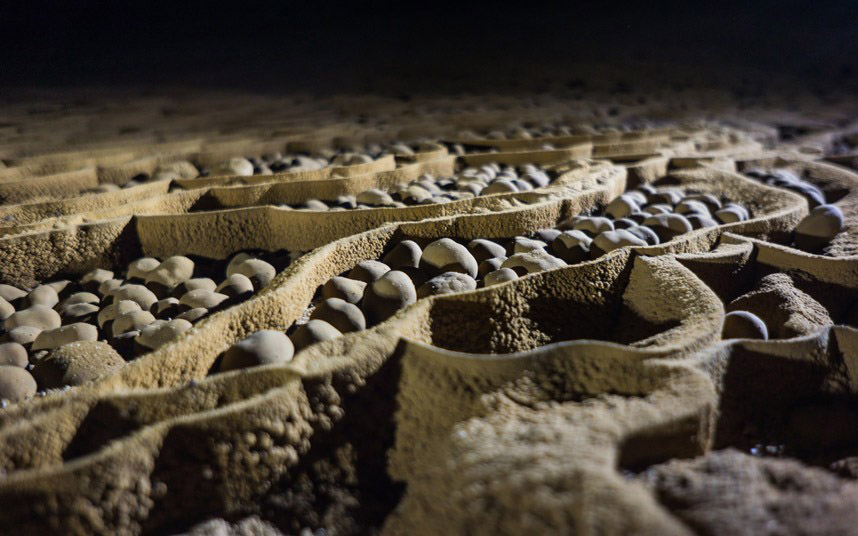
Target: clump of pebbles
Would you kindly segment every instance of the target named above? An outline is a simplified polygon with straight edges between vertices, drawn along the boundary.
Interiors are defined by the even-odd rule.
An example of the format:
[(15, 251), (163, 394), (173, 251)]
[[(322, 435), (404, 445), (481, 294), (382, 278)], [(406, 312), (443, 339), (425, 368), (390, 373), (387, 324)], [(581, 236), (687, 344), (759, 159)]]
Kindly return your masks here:
[(207, 315), (244, 300), (267, 285), (288, 260), (283, 254), (254, 255), (239, 253), (226, 262), (196, 262), (187, 256), (173, 256), (162, 259), (144, 257), (131, 262), (122, 273), (100, 268), (85, 274), (76, 280), (50, 281), (30, 289), (22, 289), (9, 285), (0, 286), (0, 399), (15, 402), (34, 396), (37, 391), (79, 385), (120, 366), (125, 362), (174, 341)]
[(369, 189), (355, 196), (349, 195), (343, 196), (333, 201), (310, 199), (299, 205), (285, 205), (285, 207), (301, 210), (332, 211), (375, 208), (401, 208), (409, 206), (445, 203), (487, 195), (526, 192), (547, 186), (556, 178), (545, 169), (534, 164), (515, 166), (492, 163), (477, 167), (466, 167), (453, 176), (437, 177), (425, 173), (415, 180), (397, 185), (387, 190), (377, 189)]
[[(577, 216), (563, 222), (557, 228), (540, 230), (528, 236), (518, 236), (507, 239), (476, 239), (466, 242), (442, 238), (422, 244), (410, 239), (404, 239), (392, 245), (381, 260), (363, 260), (346, 272), (332, 278), (321, 286), (316, 299), (308, 306), (306, 316), (287, 330), (288, 340), (280, 336), (276, 360), (266, 357), (270, 352), (253, 335), (237, 344), (225, 354), (220, 371), (275, 362), (287, 362), (298, 351), (312, 344), (375, 326), (421, 298), (464, 292), (505, 283), (527, 275), (596, 259), (617, 249), (630, 246), (641, 247), (658, 245), (695, 230), (744, 221), (752, 217), (747, 208), (711, 194), (672, 188), (659, 188), (646, 185), (626, 192), (612, 201), (597, 214)], [(729, 319), (730, 328), (741, 319)], [(242, 356), (241, 360), (231, 356), (237, 353)]]
[(803, 219), (797, 226), (794, 233), (792, 246), (811, 253), (816, 253), (822, 250), (843, 230), (844, 222), (844, 217), (842, 212), (837, 206), (827, 203), (824, 192), (811, 182), (803, 179), (789, 169), (774, 169), (769, 171), (759, 170), (749, 170), (744, 173), (769, 185), (787, 189), (803, 196), (807, 201), (810, 208), (810, 214)]

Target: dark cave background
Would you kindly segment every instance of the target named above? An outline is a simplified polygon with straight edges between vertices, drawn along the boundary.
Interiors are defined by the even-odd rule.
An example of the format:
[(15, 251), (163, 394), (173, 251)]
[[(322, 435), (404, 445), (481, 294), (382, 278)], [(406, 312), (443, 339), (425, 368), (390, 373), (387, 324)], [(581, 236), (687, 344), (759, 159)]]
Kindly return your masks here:
[(693, 2), (570, 2), (552, 5), (466, 3), (210, 2), (24, 2), (7, 0), (0, 7), (0, 87), (70, 87), (74, 86), (235, 88), (255, 91), (374, 92), (399, 94), (467, 90), (550, 90), (553, 86), (579, 88), (599, 79), (632, 86), (666, 80), (665, 73), (690, 83), (717, 86), (784, 84), (819, 90), (854, 91), (858, 77), (858, 0), (822, 1)]

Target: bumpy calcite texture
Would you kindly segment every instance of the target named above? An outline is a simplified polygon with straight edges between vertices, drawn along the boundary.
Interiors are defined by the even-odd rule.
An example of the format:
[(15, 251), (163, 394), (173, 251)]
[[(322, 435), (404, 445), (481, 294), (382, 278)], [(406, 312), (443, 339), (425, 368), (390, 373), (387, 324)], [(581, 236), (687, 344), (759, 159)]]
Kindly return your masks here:
[[(386, 119), (377, 123), (330, 111), (330, 101), (302, 105), (256, 96), (239, 105), (225, 97), (188, 99), (183, 115), (153, 113), (168, 102), (126, 99), (124, 107), (56, 110), (47, 118), (10, 106), (3, 120), (19, 127), (0, 141), (0, 282), (25, 287), (98, 268), (116, 268), (142, 256), (194, 255), (220, 260), (242, 250), (306, 252), (250, 299), (204, 318), (178, 339), (86, 384), (5, 407), (0, 413), (0, 532), (27, 534), (293, 533), (321, 528), (332, 534), (645, 534), (760, 533), (777, 526), (784, 533), (848, 533), (854, 516), (858, 415), (854, 410), (858, 376), (857, 256), (858, 174), (847, 168), (850, 156), (825, 154), (847, 127), (816, 128), (800, 139), (779, 140), (780, 114), (744, 115), (719, 101), (725, 123), (685, 121), (679, 105), (705, 107), (708, 101), (681, 94), (649, 110), (668, 125), (529, 136), (488, 134), (515, 124), (602, 124), (608, 105), (560, 102), (529, 106), (501, 98), (452, 101), (425, 107), (377, 99), (342, 98), (337, 108)], [(509, 238), (534, 232), (602, 207), (629, 188), (654, 183), (707, 193), (739, 203), (752, 211), (749, 220), (693, 231), (656, 246), (622, 248), (592, 261), (537, 273), (476, 291), (424, 298), (372, 328), (309, 346), (288, 363), (214, 374), (220, 356), (236, 342), (261, 329), (284, 330), (300, 319), (322, 284), (364, 260), (377, 259), (400, 240)], [(278, 205), (349, 195), (489, 163), (542, 165), (557, 177), (547, 187), (428, 205), (329, 212), (289, 210)], [(87, 192), (101, 185), (122, 185), (165, 164), (185, 159), (207, 167), (236, 156), (356, 146), (424, 137), (439, 142), (408, 158), (385, 156), (368, 163), (253, 176), (219, 176), (151, 182), (113, 191)], [(786, 168), (816, 185), (844, 214), (844, 230), (823, 250), (813, 254), (791, 248), (793, 230), (810, 208), (802, 196), (743, 176), (742, 170)], [(724, 313), (738, 308), (779, 320), (771, 341), (721, 340)], [(631, 104), (610, 116), (617, 126), (646, 114), (647, 108)], [(755, 456), (769, 447), (789, 460)], [(141, 126), (132, 136), (117, 134), (127, 123)], [(160, 125), (160, 137), (144, 134)]]

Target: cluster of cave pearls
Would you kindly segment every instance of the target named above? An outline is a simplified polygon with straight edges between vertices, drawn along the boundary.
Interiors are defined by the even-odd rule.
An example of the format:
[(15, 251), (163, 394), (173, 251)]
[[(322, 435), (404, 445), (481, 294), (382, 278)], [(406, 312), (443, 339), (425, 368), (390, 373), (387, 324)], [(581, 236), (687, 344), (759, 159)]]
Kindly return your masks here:
[[(589, 99), (476, 97), (440, 98), (283, 98), (206, 94), (181, 97), (104, 95), (95, 100), (32, 97), (3, 105), (0, 121), (0, 283), (22, 294), (8, 298), (1, 343), (24, 346), (23, 363), (3, 363), (3, 388), (20, 395), (0, 409), (0, 532), (27, 534), (763, 534), (849, 534), (858, 522), (858, 330), (858, 107), (842, 102), (760, 100), (749, 105), (723, 95), (687, 91), (649, 97), (623, 93)], [(419, 250), (412, 272), (428, 266), (430, 246), (444, 240), (463, 250), (479, 238), (507, 248), (490, 281), (470, 274), (476, 286), (433, 288), (379, 315), (365, 300), (344, 305), (368, 314), (360, 329), (310, 330), (324, 285), (386, 256), (406, 240)], [(289, 358), (226, 368), (224, 356), (259, 331), (289, 333)], [(648, 211), (635, 224), (657, 229), (657, 240), (635, 239), (614, 219), (603, 242), (589, 226), (615, 202)], [(116, 287), (137, 282), (129, 300), (157, 299), (127, 312), (128, 322), (100, 317), (116, 290), (93, 274), (116, 273)], [(632, 202), (635, 193), (679, 191), (719, 205), (705, 215), (680, 204)], [(179, 257), (222, 272), (212, 283), (177, 282), (167, 260)], [(615, 245), (572, 261), (557, 251), (558, 235), (579, 241)], [(91, 314), (91, 329), (28, 325), (35, 309), (65, 326)], [(392, 299), (377, 282), (395, 277), (370, 273), (361, 284), (379, 300)], [(458, 260), (436, 271), (469, 272)], [(141, 258), (153, 260), (151, 276), (139, 271)], [(255, 272), (241, 263), (248, 258), (267, 265)]]

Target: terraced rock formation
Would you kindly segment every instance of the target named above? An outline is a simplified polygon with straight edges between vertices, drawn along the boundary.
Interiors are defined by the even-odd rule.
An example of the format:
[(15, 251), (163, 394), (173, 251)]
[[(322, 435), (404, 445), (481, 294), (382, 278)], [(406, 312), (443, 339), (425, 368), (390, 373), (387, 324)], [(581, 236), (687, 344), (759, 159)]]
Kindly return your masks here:
[(788, 113), (776, 102), (748, 114), (730, 101), (678, 92), (643, 104), (631, 94), (591, 100), (419, 99), (410, 103), (355, 97), (324, 100), (199, 96), (178, 101), (141, 96), (93, 103), (7, 105), (0, 113), (0, 469), (0, 532), (28, 534), (500, 534), (545, 533), (660, 534), (849, 534), (856, 486), (858, 357), (858, 173), (851, 167), (858, 112), (844, 104), (810, 102), (807, 117)]

